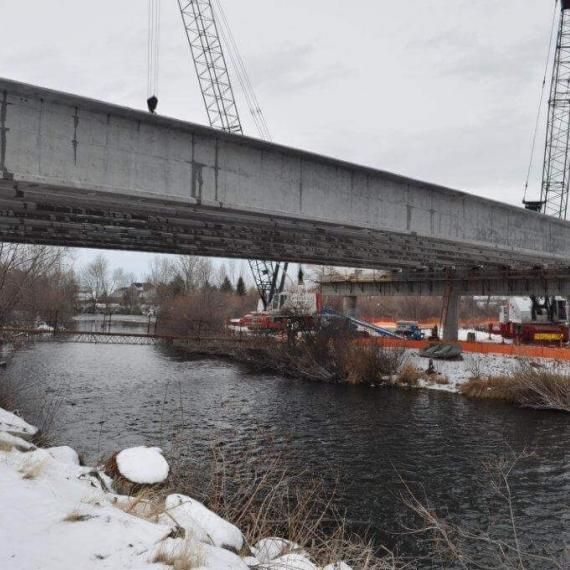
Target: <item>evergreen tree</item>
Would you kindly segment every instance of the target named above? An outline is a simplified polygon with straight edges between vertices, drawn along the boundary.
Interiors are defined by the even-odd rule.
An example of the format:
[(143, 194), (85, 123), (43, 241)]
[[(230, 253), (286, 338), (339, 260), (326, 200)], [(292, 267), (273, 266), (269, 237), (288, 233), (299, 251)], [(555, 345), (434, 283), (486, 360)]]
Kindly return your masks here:
[(304, 285), (304, 272), (301, 266), (299, 266), (298, 273), (298, 285)]
[(233, 286), (228, 276), (226, 275), (221, 285), (220, 286), (220, 291), (226, 293), (233, 293)]
[(241, 275), (238, 279), (236, 286), (236, 291), (237, 295), (241, 296), (245, 296), (247, 291), (246, 290), (245, 282), (244, 281)]

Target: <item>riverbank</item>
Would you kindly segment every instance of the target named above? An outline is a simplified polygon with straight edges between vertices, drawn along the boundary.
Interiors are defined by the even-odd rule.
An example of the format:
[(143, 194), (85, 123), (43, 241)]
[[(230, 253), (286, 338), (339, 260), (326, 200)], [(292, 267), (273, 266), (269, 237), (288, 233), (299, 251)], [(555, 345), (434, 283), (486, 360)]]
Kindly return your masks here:
[(329, 344), (314, 342), (291, 345), (266, 338), (232, 341), (231, 336), (227, 341), (174, 343), (176, 348), (190, 358), (215, 358), (237, 363), (251, 373), (273, 373), (287, 377), (321, 382), (359, 384), (375, 387), (393, 387), (437, 390), (464, 395), (476, 399), (495, 399), (519, 406), (567, 411), (570, 407), (570, 362), (546, 358), (523, 358), (516, 356), (493, 354), (465, 353), (457, 360), (431, 360), (421, 356), (418, 350), (362, 344), (344, 340)]
[[(253, 537), (191, 497), (175, 492), (173, 486), (181, 483), (180, 474), (174, 474), (159, 449), (141, 446), (121, 451), (103, 466), (93, 467), (81, 465), (78, 454), (68, 446), (41, 448), (32, 443), (39, 430), (11, 412), (0, 408), (0, 565), (4, 570), (58, 570), (62, 568), (139, 570), (146, 568), (185, 570), (197, 569), (246, 570), (253, 568), (268, 570), (351, 570), (352, 566), (341, 560), (344, 554), (355, 567), (369, 570), (394, 568), (392, 561), (377, 559), (367, 544), (334, 535), (325, 543), (308, 518), (289, 521), (292, 529), (297, 523), (303, 523), (295, 542), (269, 535)], [(250, 515), (270, 514), (261, 512), (251, 496)], [(270, 522), (257, 521), (259, 530), (270, 529)], [(126, 489), (132, 492), (123, 496)]]
[[(97, 465), (120, 449), (145, 445), (162, 447), (174, 472), (191, 475), (192, 488), (173, 483), (173, 491), (195, 498), (248, 534), (246, 522), (237, 522), (227, 507), (211, 498), (228, 494), (212, 493), (212, 452), (222, 453), (216, 474), (226, 473), (226, 480), (255, 482), (260, 473), (267, 473), (277, 456), (290, 474), (323, 478), (329, 491), (334, 493), (351, 529), (362, 535), (367, 529), (373, 542), (412, 558), (423, 555), (420, 544), (403, 529), (401, 494), (403, 478), (449, 517), (473, 529), (486, 527), (487, 507), (494, 498), (488, 485), (473, 484), (488, 458), (528, 449), (536, 453), (512, 473), (514, 510), (519, 534), (542, 551), (550, 551), (565, 543), (568, 485), (569, 416), (525, 410), (489, 401), (478, 401), (426, 389), (372, 389), (368, 387), (289, 380), (270, 374), (248, 374), (239, 366), (214, 359), (190, 359), (168, 347), (76, 344), (72, 343), (30, 343), (15, 353), (8, 366), (0, 372), (0, 383), (12, 397), (12, 407), (37, 426), (49, 425), (50, 445), (69, 445), (81, 453), (86, 465)], [(289, 487), (294, 493), (307, 488), (296, 477)], [(500, 527), (496, 535), (508, 542), (512, 537)], [(56, 410), (54, 422), (44, 421), (44, 414)], [(279, 530), (269, 534), (288, 537), (288, 532)], [(274, 479), (274, 488), (284, 488)]]

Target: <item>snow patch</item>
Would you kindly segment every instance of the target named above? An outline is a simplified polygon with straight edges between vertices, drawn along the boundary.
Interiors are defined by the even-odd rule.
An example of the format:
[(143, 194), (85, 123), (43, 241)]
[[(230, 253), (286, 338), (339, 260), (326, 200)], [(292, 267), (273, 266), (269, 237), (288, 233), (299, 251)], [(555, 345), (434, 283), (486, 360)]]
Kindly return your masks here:
[(162, 454), (162, 450), (157, 447), (152, 447), (140, 446), (126, 449), (118, 453), (116, 457), (117, 466), (121, 475), (133, 483), (144, 484), (154, 484), (163, 482), (168, 477), (169, 471), (169, 466)]
[(212, 544), (219, 547), (230, 547), (238, 551), (243, 547), (244, 541), (241, 531), (236, 527), (208, 509), (201, 503), (187, 496), (179, 494), (173, 494), (166, 497), (165, 506), (168, 514), (163, 516), (161, 520), (171, 524), (173, 518), (180, 527), (185, 529), (190, 536), (201, 542)]
[(285, 553), (297, 552), (302, 555), (305, 555), (300, 546), (293, 542), (283, 539), (274, 537), (270, 537), (261, 540), (251, 549), (256, 558), (262, 563), (269, 563), (274, 559)]
[(47, 448), (47, 452), (56, 460), (62, 463), (68, 463), (74, 465), (80, 465), (79, 456), (75, 450), (68, 446), (60, 446), (56, 447)]
[(11, 433), (11, 434), (23, 437), (27, 436), (29, 437), (35, 435), (39, 429), (26, 422), (21, 418), (15, 414), (4, 409), (0, 408), (0, 431)]
[[(461, 384), (465, 383), (475, 376), (485, 377), (507, 375), (514, 373), (520, 368), (522, 360), (515, 356), (504, 355), (488, 353), (489, 354), (463, 352), (463, 361), (433, 360), (434, 367), (439, 374), (449, 380), (449, 384), (438, 384), (423, 380), (419, 382), (420, 387), (429, 389), (453, 392), (458, 392)], [(570, 361), (557, 361), (552, 359), (538, 358), (533, 358), (532, 361), (545, 369), (554, 370), (559, 373), (570, 375)], [(420, 357), (418, 351), (407, 350), (406, 362), (424, 371), (428, 368), (429, 358)]]
[(292, 554), (287, 554), (274, 559), (267, 565), (262, 567), (266, 570), (317, 570), (317, 567), (309, 559), (302, 555), (291, 553)]
[(7, 432), (0, 431), (0, 443), (5, 444), (5, 446), (15, 448), (20, 451), (27, 451), (36, 449), (34, 445), (23, 439), (19, 437), (13, 435)]
[[(169, 538), (161, 542), (156, 550), (155, 555), (165, 553), (174, 559), (180, 558), (180, 567), (186, 568), (189, 567), (198, 569), (225, 570), (249, 570), (248, 565), (237, 555), (227, 550), (220, 548), (191, 539), (173, 539)], [(189, 566), (182, 565), (183, 560), (190, 562)], [(177, 568), (176, 562), (174, 568)]]

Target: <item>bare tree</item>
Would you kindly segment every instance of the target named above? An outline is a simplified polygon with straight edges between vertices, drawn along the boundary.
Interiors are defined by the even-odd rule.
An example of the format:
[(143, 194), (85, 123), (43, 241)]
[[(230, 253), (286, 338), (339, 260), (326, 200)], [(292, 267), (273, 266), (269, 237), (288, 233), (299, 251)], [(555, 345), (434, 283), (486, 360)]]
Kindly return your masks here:
[(147, 280), (155, 287), (157, 287), (168, 284), (175, 279), (178, 273), (175, 261), (167, 257), (161, 256), (156, 256), (150, 261), (149, 272), (147, 275)]
[(206, 286), (210, 283), (212, 272), (212, 264), (209, 259), (195, 256), (185, 255), (180, 255), (176, 257), (175, 266), (176, 270), (184, 283), (184, 292), (188, 293), (193, 290), (202, 288)]
[(36, 246), (8, 243), (0, 243), (0, 319), (6, 321), (12, 311), (16, 309), (26, 293), (29, 293), (34, 284), (54, 271), (62, 270), (67, 253), (65, 249), (46, 246)]
[(81, 276), (81, 281), (84, 287), (89, 289), (91, 293), (91, 300), (94, 310), (98, 302), (103, 302), (108, 303), (109, 298), (112, 294), (115, 287), (115, 283), (110, 270), (108, 259), (102, 255), (100, 253), (93, 261), (83, 268)]

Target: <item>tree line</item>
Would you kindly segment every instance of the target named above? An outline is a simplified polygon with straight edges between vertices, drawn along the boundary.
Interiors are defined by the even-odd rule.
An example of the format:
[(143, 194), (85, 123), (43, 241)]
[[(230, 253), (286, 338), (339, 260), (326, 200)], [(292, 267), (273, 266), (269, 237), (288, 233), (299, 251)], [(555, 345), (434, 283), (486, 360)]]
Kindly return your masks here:
[[(157, 256), (152, 259), (142, 283), (145, 289), (144, 300), (132, 285), (137, 282), (136, 276), (121, 269), (112, 270), (109, 260), (101, 253), (82, 268), (75, 268), (72, 254), (69, 249), (19, 244), (0, 243), (0, 324), (44, 322), (51, 323), (56, 320), (61, 324), (68, 322), (73, 315), (90, 307), (94, 311), (105, 312), (113, 302), (121, 311), (140, 314), (143, 303), (151, 307), (159, 317), (162, 327), (180, 335), (195, 327), (220, 328), (229, 319), (239, 317), (257, 307), (257, 292), (244, 278), (250, 274), (245, 264), (237, 265), (214, 264), (211, 259), (194, 256)], [(366, 317), (423, 320), (437, 318), (441, 313), (441, 299), (426, 297), (377, 297), (358, 299), (360, 315)], [(488, 299), (486, 303), (466, 297), (462, 299), (461, 318), (497, 320), (497, 306), (493, 299)], [(319, 281), (335, 270), (329, 267), (307, 268), (306, 284), (310, 287), (317, 287)], [(340, 310), (342, 299), (332, 297), (324, 300), (325, 304)], [(83, 295), (84, 303), (78, 301)]]

